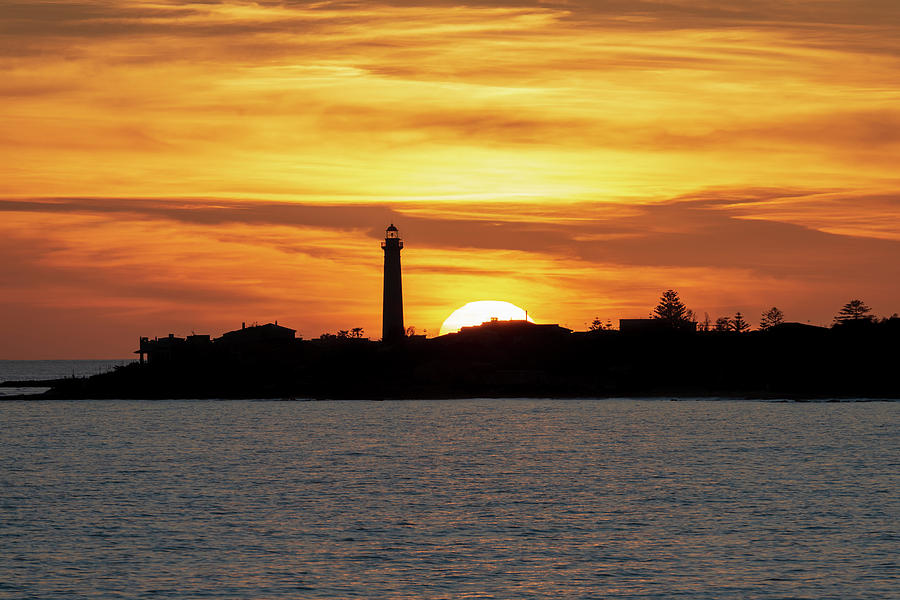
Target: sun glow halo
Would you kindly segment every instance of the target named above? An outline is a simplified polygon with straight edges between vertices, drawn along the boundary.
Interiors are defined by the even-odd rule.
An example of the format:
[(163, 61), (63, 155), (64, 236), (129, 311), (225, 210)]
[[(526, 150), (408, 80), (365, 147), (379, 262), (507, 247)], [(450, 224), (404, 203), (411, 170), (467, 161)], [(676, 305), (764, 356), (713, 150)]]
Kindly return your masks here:
[(525, 310), (511, 303), (503, 301), (474, 301), (466, 304), (452, 313), (443, 323), (440, 329), (439, 335), (457, 332), (463, 327), (480, 325), (494, 318), (501, 320), (523, 320), (534, 321), (527, 314)]

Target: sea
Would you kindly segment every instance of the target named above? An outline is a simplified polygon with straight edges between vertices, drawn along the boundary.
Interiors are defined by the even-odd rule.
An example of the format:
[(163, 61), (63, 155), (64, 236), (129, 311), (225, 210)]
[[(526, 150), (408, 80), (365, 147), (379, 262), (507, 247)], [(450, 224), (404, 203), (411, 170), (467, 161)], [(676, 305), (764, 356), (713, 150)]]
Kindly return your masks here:
[(123, 366), (135, 361), (132, 359), (102, 359), (98, 360), (0, 360), (0, 397), (28, 394), (39, 394), (47, 391), (49, 387), (23, 387), (3, 386), (4, 382), (15, 381), (36, 380), (40, 381), (72, 377), (85, 377), (111, 371), (117, 366)]
[(525, 398), (398, 401), (130, 401), (0, 401), (0, 599), (222, 598), (547, 599), (888, 599), (900, 596), (900, 403), (706, 400), (684, 398), (560, 399)]

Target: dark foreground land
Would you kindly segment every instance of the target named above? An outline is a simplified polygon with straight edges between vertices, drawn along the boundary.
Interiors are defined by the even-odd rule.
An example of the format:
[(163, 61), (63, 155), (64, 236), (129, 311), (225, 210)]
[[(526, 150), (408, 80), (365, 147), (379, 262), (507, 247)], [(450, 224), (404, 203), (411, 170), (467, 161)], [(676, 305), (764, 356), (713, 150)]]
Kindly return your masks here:
[(122, 398), (145, 399), (184, 398), (415, 398), (500, 397), (720, 396), (814, 398), (900, 398), (900, 319), (876, 323), (865, 323), (828, 329), (788, 323), (766, 331), (748, 333), (660, 331), (627, 334), (616, 331), (573, 333), (522, 326), (474, 328), (471, 332), (432, 339), (415, 338), (391, 345), (360, 339), (258, 341), (241, 345), (211, 345), (152, 359), (149, 364), (132, 364), (102, 375), (50, 382), (52, 389), (38, 398)]

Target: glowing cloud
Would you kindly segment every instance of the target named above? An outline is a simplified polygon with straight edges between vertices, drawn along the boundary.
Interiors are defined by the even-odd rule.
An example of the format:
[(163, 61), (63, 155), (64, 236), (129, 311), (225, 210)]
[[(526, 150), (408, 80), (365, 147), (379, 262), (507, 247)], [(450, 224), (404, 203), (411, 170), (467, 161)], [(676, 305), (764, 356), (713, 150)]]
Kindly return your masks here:
[(138, 335), (224, 331), (243, 321), (281, 319), (308, 337), (360, 325), (370, 334), (380, 329), (380, 233), (391, 220), (403, 226), (406, 323), (434, 333), (450, 307), (478, 297), (506, 298), (577, 330), (594, 318), (645, 317), (661, 291), (675, 286), (698, 315), (750, 314), (776, 304), (792, 318), (826, 325), (841, 304), (860, 296), (882, 316), (900, 310), (900, 183), (895, 162), (900, 152), (900, 19), (895, 0), (774, 2), (657, 0), (653, 2), (415, 1), (373, 3), (152, 0), (8, 0), (0, 13), (0, 211), (0, 358), (129, 356)]

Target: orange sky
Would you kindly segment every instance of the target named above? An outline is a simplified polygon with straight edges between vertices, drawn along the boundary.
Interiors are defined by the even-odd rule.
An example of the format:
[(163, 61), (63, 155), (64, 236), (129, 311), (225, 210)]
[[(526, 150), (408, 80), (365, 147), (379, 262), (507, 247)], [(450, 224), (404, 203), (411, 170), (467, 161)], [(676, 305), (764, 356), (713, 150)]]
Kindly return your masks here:
[(435, 334), (448, 313), (471, 300), (505, 300), (526, 308), (536, 320), (582, 329), (594, 318), (646, 317), (663, 289), (674, 288), (702, 318), (742, 311), (754, 322), (765, 308), (777, 304), (790, 320), (827, 324), (843, 303), (859, 296), (880, 315), (900, 311), (900, 10), (897, 0), (762, 0), (616, 0), (587, 2), (439, 1), (381, 3), (88, 0), (6, 1), (0, 18), (0, 358), (129, 357), (139, 335), (221, 333), (246, 322), (278, 320), (308, 337), (361, 325), (372, 338), (380, 336), (381, 238), (392, 220), (402, 235), (406, 322)]

